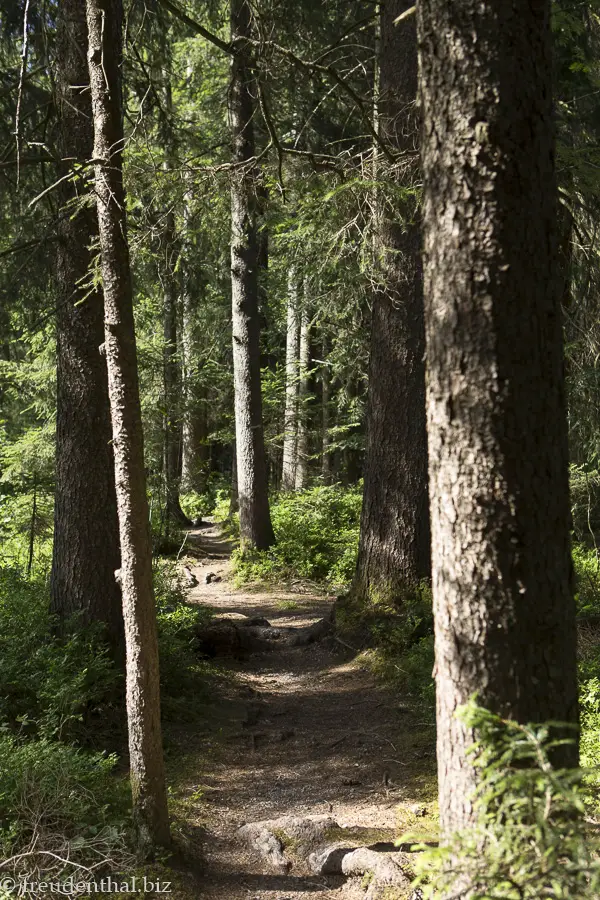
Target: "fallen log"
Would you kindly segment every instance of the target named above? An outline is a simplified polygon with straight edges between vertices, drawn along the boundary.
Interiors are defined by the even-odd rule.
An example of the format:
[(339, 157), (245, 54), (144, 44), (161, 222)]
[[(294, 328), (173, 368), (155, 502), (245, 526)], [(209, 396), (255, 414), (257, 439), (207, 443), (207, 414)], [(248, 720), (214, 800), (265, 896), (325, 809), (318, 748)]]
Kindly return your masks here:
[[(251, 620), (213, 619), (210, 623), (196, 626), (197, 649), (204, 655), (211, 657), (231, 657), (237, 659), (242, 659), (251, 654), (275, 651), (285, 646), (294, 647), (307, 646), (329, 635), (333, 629), (333, 620), (329, 617), (299, 628), (290, 626), (280, 627), (273, 626), (265, 619)], [(252, 624), (257, 621), (261, 624)]]

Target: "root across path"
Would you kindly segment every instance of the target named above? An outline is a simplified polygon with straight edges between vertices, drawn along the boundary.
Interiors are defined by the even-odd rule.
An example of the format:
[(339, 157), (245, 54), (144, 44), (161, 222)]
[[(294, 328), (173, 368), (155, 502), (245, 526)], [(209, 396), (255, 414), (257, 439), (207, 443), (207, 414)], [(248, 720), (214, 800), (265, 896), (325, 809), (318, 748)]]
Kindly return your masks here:
[(175, 788), (179, 837), (186, 859), (193, 860), (193, 882), (180, 895), (216, 900), (297, 900), (310, 896), (340, 900), (411, 897), (409, 885), (414, 856), (393, 843), (405, 831), (419, 832), (429, 840), (434, 832), (435, 790), (432, 727), (409, 702), (377, 684), (372, 674), (360, 666), (350, 648), (337, 641), (330, 628), (333, 598), (302, 589), (235, 589), (230, 580), (229, 546), (216, 526), (190, 533), (189, 546), (197, 559), (187, 564), (197, 582), (188, 595), (188, 602), (209, 607), (215, 613), (208, 633), (247, 633), (252, 637), (246, 647), (219, 648), (212, 654), (218, 667), (203, 727), (179, 722), (171, 739), (176, 744)]

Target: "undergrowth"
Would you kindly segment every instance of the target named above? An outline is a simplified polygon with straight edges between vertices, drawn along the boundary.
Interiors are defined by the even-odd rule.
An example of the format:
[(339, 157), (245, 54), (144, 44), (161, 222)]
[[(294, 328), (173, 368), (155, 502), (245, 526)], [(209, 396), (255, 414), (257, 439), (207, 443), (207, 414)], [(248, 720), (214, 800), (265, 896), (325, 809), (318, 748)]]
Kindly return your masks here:
[[(98, 628), (80, 628), (74, 620), (65, 639), (56, 637), (45, 577), (26, 578), (21, 569), (4, 567), (0, 572), (0, 874), (6, 877), (26, 871), (30, 880), (59, 880), (65, 885), (64, 896), (77, 896), (69, 881), (90, 881), (103, 875), (130, 870), (135, 861), (131, 846), (130, 797), (128, 782), (116, 754), (98, 748), (108, 746), (120, 750), (126, 747), (123, 676), (104, 644)], [(157, 560), (154, 565), (164, 719), (180, 716), (183, 707), (199, 696), (206, 666), (195, 651), (195, 628), (210, 613), (185, 604), (185, 592), (173, 562)]]
[[(597, 841), (592, 838), (585, 819), (587, 793), (584, 770), (558, 770), (550, 760), (558, 742), (547, 725), (522, 725), (502, 719), (479, 707), (473, 700), (459, 712), (467, 727), (475, 731), (476, 739), (471, 751), (471, 761), (477, 771), (478, 786), (474, 798), (477, 820), (475, 826), (451, 836), (439, 847), (427, 850), (417, 858), (417, 879), (414, 886), (421, 888), (424, 898), (467, 897), (471, 900), (596, 900), (600, 887), (600, 868)], [(403, 835), (399, 841), (406, 841), (411, 836)]]
[(255, 581), (274, 582), (300, 578), (307, 579), (339, 589), (346, 588), (353, 576), (357, 558), (362, 485), (347, 488), (337, 485), (314, 487), (299, 493), (281, 493), (274, 498), (271, 507), (271, 515), (277, 543), (269, 551), (259, 551), (242, 548), (235, 551), (232, 558), (235, 581), (239, 585)]

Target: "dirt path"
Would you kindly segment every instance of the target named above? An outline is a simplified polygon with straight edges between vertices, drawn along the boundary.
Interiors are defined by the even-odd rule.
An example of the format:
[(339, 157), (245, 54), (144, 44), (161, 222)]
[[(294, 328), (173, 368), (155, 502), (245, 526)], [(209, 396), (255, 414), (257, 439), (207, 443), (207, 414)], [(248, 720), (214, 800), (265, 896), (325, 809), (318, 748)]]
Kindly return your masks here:
[[(372, 676), (348, 657), (354, 655), (330, 638), (302, 648), (286, 647), (274, 652), (253, 655), (243, 662), (227, 662), (227, 677), (219, 681), (218, 696), (213, 698), (214, 721), (199, 734), (185, 729), (179, 739), (192, 763), (185, 766), (179, 790), (187, 822), (182, 835), (200, 851), (200, 897), (215, 900), (299, 900), (309, 895), (346, 900), (365, 896), (359, 881), (311, 876), (293, 869), (286, 875), (271, 872), (265, 862), (242, 846), (235, 832), (241, 824), (288, 815), (300, 816), (331, 815), (341, 825), (373, 828), (378, 840), (389, 840), (408, 827), (424, 824), (434, 804), (432, 727), (418, 721), (418, 711), (376, 684)], [(328, 614), (333, 600), (322, 595), (280, 590), (255, 592), (235, 589), (229, 580), (229, 547), (215, 527), (191, 533), (190, 541), (200, 559), (190, 566), (200, 584), (189, 593), (188, 602), (206, 605), (223, 617), (262, 616), (274, 625), (301, 627)], [(219, 580), (206, 584), (206, 576), (211, 573)]]

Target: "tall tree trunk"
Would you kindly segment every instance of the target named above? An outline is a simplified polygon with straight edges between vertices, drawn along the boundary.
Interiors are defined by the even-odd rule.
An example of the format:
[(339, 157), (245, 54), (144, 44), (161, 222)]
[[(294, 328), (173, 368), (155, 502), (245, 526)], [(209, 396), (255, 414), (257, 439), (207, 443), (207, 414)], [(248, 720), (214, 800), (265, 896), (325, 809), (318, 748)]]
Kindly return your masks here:
[[(367, 445), (358, 562), (353, 591), (362, 602), (381, 597), (398, 604), (430, 573), (430, 540), (427, 477), (427, 451), (425, 398), (423, 298), (419, 216), (414, 200), (379, 209), (378, 250), (381, 261), (380, 281), (373, 299), (372, 327), (367, 420)], [(404, 0), (392, 0), (382, 6), (380, 48), (380, 94), (379, 111), (380, 134), (398, 152), (406, 154), (391, 174), (396, 183), (407, 189), (415, 185), (420, 175), (414, 155), (418, 149), (417, 82), (417, 54), (414, 16), (395, 26), (395, 18), (413, 4)]]
[(233, 448), (232, 467), (232, 482), (230, 500), (230, 504), (228, 514), (229, 518), (233, 517), (235, 513), (239, 511), (238, 473), (237, 464), (237, 455), (236, 444), (234, 440)]
[[(473, 737), (455, 717), (456, 708), (477, 691), (481, 705), (520, 722), (542, 721), (577, 722), (575, 619), (569, 534), (568, 463), (560, 300), (562, 289), (557, 257), (557, 213), (552, 112), (550, 2), (472, 0), (450, 5), (446, 0), (423, 0), (418, 7), (423, 138), (425, 255), (425, 297), (428, 373), (428, 419), (436, 657), (438, 756), (441, 824), (446, 833), (469, 823), (473, 817), (471, 798), (476, 776), (465, 755)], [(563, 748), (560, 761), (574, 765), (578, 755), (575, 747)]]
[[(97, 236), (97, 218), (93, 208), (80, 202), (85, 188), (81, 178), (62, 181), (58, 187), (61, 216), (58, 228), (57, 285), (57, 416), (55, 513), (51, 589), (51, 609), (63, 627), (69, 618), (76, 615), (78, 624), (102, 623), (117, 655), (122, 655), (124, 637), (120, 589), (113, 576), (120, 563), (119, 538), (106, 362), (100, 350), (104, 339), (102, 290), (91, 287), (91, 245)], [(83, 166), (93, 155), (93, 132), (86, 51), (87, 29), (85, 10), (77, 0), (65, 0), (60, 5), (57, 26), (57, 90), (61, 175), (66, 176), (75, 163)]]
[(187, 406), (183, 414), (182, 443), (182, 464), (181, 489), (185, 491), (191, 490), (201, 493), (205, 490), (209, 471), (210, 459), (208, 407), (208, 398), (206, 388), (197, 389), (197, 396), (187, 394), (184, 389)]
[(195, 323), (195, 301), (192, 297), (190, 288), (186, 285), (183, 295), (183, 310), (181, 347), (183, 358), (182, 373), (183, 377), (182, 448), (181, 473), (181, 488), (186, 491), (193, 490), (201, 493), (205, 489), (209, 466), (209, 445), (207, 441), (209, 431), (208, 408), (208, 399), (206, 387), (196, 385), (195, 360), (200, 353), (197, 330)]
[(181, 489), (201, 492), (205, 489), (209, 462), (207, 397), (205, 387), (200, 391), (197, 385), (197, 368), (200, 364), (200, 345), (196, 314), (197, 307), (202, 301), (202, 291), (193, 282), (191, 260), (194, 253), (189, 234), (191, 215), (192, 192), (190, 187), (186, 192), (184, 200), (183, 273), (181, 347), (182, 359), (182, 390), (183, 400), (182, 423)]
[(180, 359), (178, 349), (177, 309), (178, 291), (175, 268), (173, 257), (176, 253), (176, 243), (174, 215), (171, 210), (166, 217), (166, 226), (164, 238), (163, 305), (164, 351), (163, 363), (165, 408), (163, 426), (164, 456), (164, 464), (167, 534), (171, 522), (186, 527), (192, 524), (181, 508), (180, 499), (180, 471), (182, 428), (181, 424)]
[(286, 377), (283, 457), (281, 487), (283, 491), (291, 491), (295, 489), (297, 461), (298, 398), (298, 361), (300, 334), (300, 318), (298, 308), (298, 286), (295, 268), (291, 266), (288, 276), (286, 351)]
[(328, 341), (324, 338), (322, 342), (322, 353), (323, 359), (321, 372), (322, 394), (322, 446), (321, 475), (324, 485), (331, 483), (331, 474), (332, 464), (330, 448), (330, 395), (331, 391), (329, 366), (328, 361)]
[(300, 329), (298, 403), (297, 448), (297, 460), (295, 478), (295, 490), (300, 491), (306, 489), (308, 482), (309, 432), (308, 425), (309, 376), (310, 368), (310, 319), (306, 307), (302, 310)]
[(86, 0), (89, 41), (88, 57), (94, 128), (95, 190), (97, 201), (105, 314), (105, 342), (111, 409), (121, 553), (120, 579), (122, 588), (126, 646), (126, 688), (131, 782), (135, 825), (140, 849), (147, 851), (156, 845), (169, 845), (170, 836), (161, 735), (158, 650), (146, 484), (129, 253), (126, 232), (126, 206), (122, 172), (123, 131), (121, 89), (123, 12), (120, 0)]
[(240, 532), (242, 543), (266, 550), (274, 541), (269, 506), (266, 461), (263, 429), (259, 337), (258, 270), (258, 245), (256, 225), (256, 166), (253, 161), (255, 154), (253, 119), (254, 111), (252, 63), (250, 49), (245, 40), (251, 37), (251, 10), (248, 0), (231, 0), (231, 36), (237, 48), (232, 61), (230, 99), (230, 118), (233, 135), (233, 159), (235, 166), (231, 179), (231, 202), (232, 224), (231, 251), (233, 356)]

